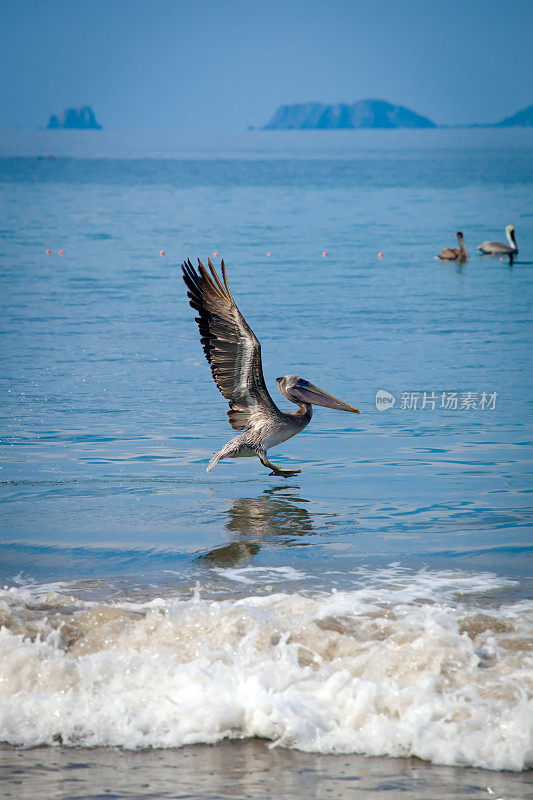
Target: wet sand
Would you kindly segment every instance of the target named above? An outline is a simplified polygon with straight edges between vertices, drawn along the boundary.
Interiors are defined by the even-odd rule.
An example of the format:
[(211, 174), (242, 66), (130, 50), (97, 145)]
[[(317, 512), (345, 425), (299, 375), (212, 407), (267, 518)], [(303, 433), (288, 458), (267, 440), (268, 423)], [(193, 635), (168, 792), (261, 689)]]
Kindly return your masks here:
[(380, 800), (400, 797), (404, 800), (479, 800), (483, 798), (501, 798), (507, 800), (526, 800), (533, 797), (533, 772), (494, 772), (480, 769), (435, 766), (414, 758), (371, 758), (355, 755), (320, 755), (270, 747), (259, 739), (244, 742), (226, 742), (215, 746), (199, 745), (166, 750), (128, 751), (107, 748), (77, 749), (44, 747), (27, 750), (4, 747), (0, 748), (0, 794), (6, 800), (90, 800), (107, 797), (124, 800), (177, 798), (191, 800), (244, 800), (252, 797), (256, 800), (316, 798), (348, 799), (364, 796)]

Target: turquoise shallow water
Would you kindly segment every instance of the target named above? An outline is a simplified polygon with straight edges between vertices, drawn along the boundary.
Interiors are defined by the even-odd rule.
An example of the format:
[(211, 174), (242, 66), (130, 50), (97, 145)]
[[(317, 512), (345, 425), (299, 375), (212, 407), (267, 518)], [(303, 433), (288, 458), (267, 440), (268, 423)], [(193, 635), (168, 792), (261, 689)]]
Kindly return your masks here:
[[(0, 581), (6, 588), (7, 630), (35, 641), (36, 620), (48, 619), (41, 638), (77, 620), (78, 637), (101, 635), (111, 612), (148, 613), (149, 603), (204, 602), (252, 603), (275, 592), (284, 593), (286, 631), (296, 628), (302, 600), (321, 597), (331, 618), (368, 612), (369, 592), (384, 591), (377, 606), (388, 614), (400, 601), (414, 612), (426, 603), (459, 631), (455, 645), (426, 640), (440, 654), (471, 637), (472, 653), (485, 652), (518, 671), (511, 680), (522, 687), (527, 661), (520, 610), (531, 594), (531, 502), (528, 482), (532, 412), (531, 353), (533, 136), (527, 131), (473, 130), (212, 135), (37, 132), (4, 135), (0, 144), (2, 319), (1, 415), (2, 489)], [(272, 478), (254, 458), (222, 463), (207, 475), (208, 458), (233, 435), (203, 355), (178, 269), (181, 259), (223, 255), (234, 297), (262, 344), (265, 378), (275, 401), (289, 411), (273, 379), (294, 371), (362, 410), (358, 417), (318, 408), (307, 431), (269, 453), (274, 462), (303, 471), (289, 480)], [(263, 736), (303, 750), (351, 751), (347, 720), (339, 710), (330, 738), (315, 739), (307, 730), (289, 733), (218, 718), (199, 727), (192, 740), (155, 733), (157, 714), (148, 725), (154, 747), (213, 741), (228, 735)], [(367, 748), (353, 739), (355, 753), (416, 755), (438, 763), (514, 769), (528, 762), (499, 759), (501, 741), (487, 754), (465, 744), (464, 753), (425, 749), (398, 731), (399, 750), (387, 748), (388, 731)], [(507, 223), (515, 224), (520, 252), (514, 264), (478, 255), (474, 246), (486, 239), (501, 239)], [(133, 730), (75, 738), (66, 722), (57, 735), (68, 743), (140, 746)], [(55, 742), (53, 725), (33, 740), (23, 724), (4, 719), (3, 739), (13, 744)], [(433, 256), (453, 243), (456, 229), (462, 229), (472, 258), (464, 265), (443, 264)], [(256, 677), (266, 666), (256, 645), (243, 673)], [(374, 397), (381, 388), (395, 395), (395, 408), (378, 411)], [(53, 646), (82, 669), (68, 636)], [(470, 620), (491, 612), (489, 628), (456, 620), (458, 610)], [(43, 718), (57, 701), (51, 687), (43, 689)], [(85, 622), (86, 603), (98, 605), (104, 617)], [(345, 592), (342, 608), (332, 611), (324, 598)], [(458, 408), (442, 408), (442, 394), (458, 393)], [(344, 651), (342, 669), (355, 670), (353, 656)], [(483, 720), (498, 728), (494, 707)], [(498, 627), (503, 625), (515, 643), (512, 649)], [(417, 408), (402, 407), (413, 392)], [(526, 721), (518, 709), (513, 731)], [(432, 696), (451, 697), (435, 686)]]

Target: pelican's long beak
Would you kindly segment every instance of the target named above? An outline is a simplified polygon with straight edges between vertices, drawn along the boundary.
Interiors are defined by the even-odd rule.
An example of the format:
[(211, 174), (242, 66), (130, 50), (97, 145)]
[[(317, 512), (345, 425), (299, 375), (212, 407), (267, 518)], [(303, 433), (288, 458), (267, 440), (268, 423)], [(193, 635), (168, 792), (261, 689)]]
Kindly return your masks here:
[(359, 414), (359, 410), (345, 403), (328, 393), (305, 380), (301, 379), (292, 390), (292, 395), (296, 394), (303, 402), (338, 410), (346, 411)]

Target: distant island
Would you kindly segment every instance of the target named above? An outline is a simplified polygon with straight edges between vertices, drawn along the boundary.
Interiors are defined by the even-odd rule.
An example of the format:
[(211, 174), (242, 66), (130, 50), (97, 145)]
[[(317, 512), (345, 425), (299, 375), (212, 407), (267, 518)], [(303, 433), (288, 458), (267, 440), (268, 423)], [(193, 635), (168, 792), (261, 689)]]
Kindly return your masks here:
[(419, 114), (408, 108), (381, 100), (366, 99), (350, 104), (327, 104), (310, 102), (302, 104), (284, 105), (280, 106), (267, 124), (263, 126), (263, 130), (375, 129), (416, 128), (424, 129), (441, 127), (446, 128), (476, 128), (533, 126), (533, 105), (526, 108), (507, 118), (491, 124), (438, 125), (428, 118)]
[(102, 129), (101, 125), (97, 123), (94, 112), (90, 106), (85, 106), (78, 108), (69, 108), (62, 111), (59, 115), (53, 114), (49, 117), (48, 129)]
[(373, 100), (369, 99), (356, 102), (352, 104), (340, 104), (330, 105), (318, 103), (310, 103), (280, 106), (273, 116), (263, 128), (267, 130), (282, 129), (351, 129), (374, 128), (436, 128), (435, 123), (428, 118), (420, 115), (410, 109), (381, 100)]
[(531, 105), (506, 118), (495, 124), (495, 127), (512, 127), (516, 126), (531, 127), (533, 126), (533, 105)]

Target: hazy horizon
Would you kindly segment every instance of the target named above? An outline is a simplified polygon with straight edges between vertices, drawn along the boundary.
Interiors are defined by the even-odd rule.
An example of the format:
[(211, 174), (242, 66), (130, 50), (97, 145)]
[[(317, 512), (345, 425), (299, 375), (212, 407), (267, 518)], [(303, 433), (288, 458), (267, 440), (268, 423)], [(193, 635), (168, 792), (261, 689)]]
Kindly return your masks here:
[(106, 129), (200, 129), (236, 130), (264, 125), (279, 105), (309, 102), (348, 103), (367, 98), (383, 99), (410, 108), (440, 124), (492, 123), (530, 104), (533, 81), (530, 35), (533, 24), (533, 3), (523, 0), (514, 4), (511, 18), (503, 0), (450, 0), (445, 6), (429, 7), (421, 0), (411, 0), (401, 5), (391, 0), (381, 0), (371, 5), (347, 0), (273, 1), (267, 5), (239, 0), (192, 2), (117, 0), (31, 2), (27, 0), (1, 0), (4, 67), (1, 73), (0, 127), (32, 129), (45, 126), (50, 115), (68, 107), (91, 106), (99, 123)]

